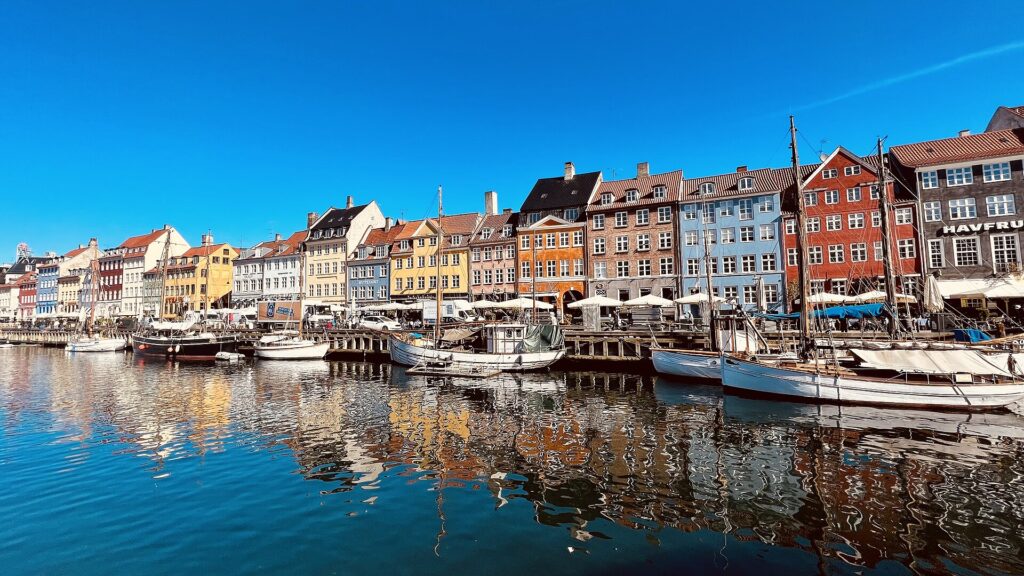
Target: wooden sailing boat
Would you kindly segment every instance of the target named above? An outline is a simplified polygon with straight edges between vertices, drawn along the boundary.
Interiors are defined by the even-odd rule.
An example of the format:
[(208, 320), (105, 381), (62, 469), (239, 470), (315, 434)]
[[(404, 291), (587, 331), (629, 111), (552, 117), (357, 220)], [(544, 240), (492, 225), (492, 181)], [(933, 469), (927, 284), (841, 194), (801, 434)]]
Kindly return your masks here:
[[(805, 223), (806, 208), (797, 149), (795, 121), (791, 116), (790, 125), (793, 169), (797, 198), (797, 225), (801, 300), (799, 362), (773, 364), (731, 355), (725, 356), (722, 368), (722, 385), (734, 390), (824, 403), (861, 404), (968, 409), (987, 409), (1000, 408), (1024, 399), (1024, 383), (1018, 381), (1008, 372), (980, 354), (966, 350), (924, 350), (852, 351), (862, 362), (861, 370), (839, 366), (834, 354), (821, 356), (811, 332), (813, 304), (810, 300), (810, 283)], [(879, 140), (879, 185), (883, 222), (883, 256), (886, 268), (887, 299), (890, 310), (895, 310), (896, 294), (892, 269), (892, 248), (889, 240), (888, 203), (881, 140)], [(890, 324), (891, 335), (897, 335), (898, 321)]]
[(89, 288), (90, 298), (90, 311), (88, 323), (82, 322), (77, 333), (67, 344), (65, 350), (72, 352), (105, 352), (122, 351), (128, 346), (125, 338), (105, 338), (100, 334), (93, 335), (95, 323), (95, 314), (98, 292), (98, 259), (94, 258), (90, 266), (90, 284)]
[[(516, 371), (538, 370), (549, 367), (565, 355), (562, 335), (557, 326), (545, 327), (523, 323), (502, 323), (485, 325), (482, 329), (483, 348), (446, 346), (441, 330), (443, 293), (441, 267), (444, 236), (442, 222), (443, 212), (442, 189), (439, 185), (438, 190), (437, 245), (435, 299), (436, 313), (432, 340), (415, 334), (407, 336), (390, 335), (389, 340), (389, 352), (393, 362), (416, 368), (432, 367), (435, 372), (446, 372), (450, 375), (466, 375), (473, 372)], [(476, 329), (461, 328), (466, 338), (475, 336)]]
[[(303, 278), (306, 269), (305, 256), (305, 251), (300, 251), (298, 317), (298, 331), (286, 330), (261, 337), (254, 345), (254, 353), (258, 358), (267, 359), (290, 360), (319, 360), (325, 358), (331, 346), (328, 341), (319, 342), (303, 337), (304, 317), (304, 285)], [(348, 248), (346, 244), (345, 248), (346, 254)]]

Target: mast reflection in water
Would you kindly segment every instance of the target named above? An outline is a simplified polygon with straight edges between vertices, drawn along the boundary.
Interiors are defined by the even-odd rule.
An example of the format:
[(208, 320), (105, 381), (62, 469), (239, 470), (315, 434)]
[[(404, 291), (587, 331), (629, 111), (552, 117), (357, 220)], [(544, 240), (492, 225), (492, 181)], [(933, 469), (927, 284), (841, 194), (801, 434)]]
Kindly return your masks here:
[(936, 572), (1019, 573), (1024, 571), (1024, 419), (1015, 414), (974, 414), (826, 407), (733, 397), (711, 387), (620, 374), (552, 372), (453, 382), (406, 376), (402, 368), (366, 363), (177, 364), (123, 355), (70, 355), (54, 349), (18, 348), (0, 351), (0, 461), (0, 563), (6, 573), (178, 573), (192, 571), (451, 573), (485, 570), (496, 574), (648, 571), (727, 572)]

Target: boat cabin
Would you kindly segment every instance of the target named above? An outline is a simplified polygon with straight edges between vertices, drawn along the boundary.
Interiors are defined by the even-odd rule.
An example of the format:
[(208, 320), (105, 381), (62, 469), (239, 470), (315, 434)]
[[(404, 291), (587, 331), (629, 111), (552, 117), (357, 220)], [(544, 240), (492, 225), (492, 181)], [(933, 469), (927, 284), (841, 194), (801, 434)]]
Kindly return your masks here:
[(484, 327), (484, 339), (487, 344), (487, 352), (494, 354), (515, 354), (520, 352), (522, 348), (522, 343), (525, 337), (527, 328), (525, 324), (493, 324)]

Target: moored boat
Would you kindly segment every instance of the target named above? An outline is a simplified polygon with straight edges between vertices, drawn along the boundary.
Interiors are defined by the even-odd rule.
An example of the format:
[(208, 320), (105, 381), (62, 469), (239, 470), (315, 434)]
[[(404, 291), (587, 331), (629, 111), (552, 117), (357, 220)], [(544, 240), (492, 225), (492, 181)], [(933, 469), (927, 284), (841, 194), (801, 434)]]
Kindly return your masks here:
[(127, 341), (123, 338), (106, 338), (82, 336), (69, 341), (65, 348), (69, 352), (103, 352), (122, 351), (127, 348)]
[(721, 354), (717, 352), (696, 350), (679, 350), (659, 348), (653, 348), (651, 351), (653, 366), (658, 373), (677, 377), (721, 381)]
[(444, 338), (440, 339), (443, 345), (437, 348), (432, 341), (413, 335), (406, 337), (391, 334), (389, 345), (391, 359), (398, 364), (413, 366), (430, 362), (445, 362), (456, 368), (485, 368), (503, 371), (527, 371), (547, 368), (563, 357), (565, 353), (561, 331), (557, 326), (536, 326), (509, 323), (488, 325), (482, 328), (480, 338), (475, 340), (482, 346), (444, 347)]
[(239, 342), (236, 334), (213, 333), (194, 330), (192, 320), (181, 322), (153, 322), (147, 330), (132, 335), (132, 347), (134, 352), (148, 356), (158, 356), (186, 360), (213, 360), (218, 352), (237, 352)]
[(330, 346), (329, 342), (318, 342), (303, 338), (296, 333), (284, 334), (279, 333), (262, 337), (254, 346), (254, 352), (257, 357), (263, 359), (294, 360), (312, 360), (323, 359), (329, 351)]

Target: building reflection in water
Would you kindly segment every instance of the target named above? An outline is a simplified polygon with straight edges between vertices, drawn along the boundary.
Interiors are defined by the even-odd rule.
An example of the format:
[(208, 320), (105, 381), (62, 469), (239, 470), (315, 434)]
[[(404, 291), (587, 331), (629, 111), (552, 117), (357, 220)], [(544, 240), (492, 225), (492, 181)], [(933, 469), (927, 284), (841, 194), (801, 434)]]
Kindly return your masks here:
[[(295, 458), (297, 472), (327, 495), (366, 490), (355, 499), (373, 503), (383, 482), (422, 483), (436, 492), (439, 546), (456, 517), (446, 510), (446, 497), (452, 490), (485, 490), (496, 509), (520, 500), (530, 504), (535, 522), (564, 529), (581, 543), (613, 537), (614, 529), (644, 531), (655, 544), (670, 531), (719, 533), (724, 543), (748, 541), (801, 550), (818, 556), (823, 571), (833, 564), (873, 568), (891, 560), (924, 572), (939, 566), (1008, 573), (1018, 571), (1024, 537), (1024, 426), (1015, 414), (969, 414), (814, 406), (725, 396), (720, 389), (623, 374), (554, 372), (457, 381), (406, 375), (404, 369), (375, 363), (261, 362), (233, 366), (155, 362), (124, 355), (73, 356), (51, 351), (11, 355), (0, 370), (4, 427), (16, 426), (43, 405), (68, 443), (117, 443), (121, 454), (143, 458), (154, 477), (169, 475), (167, 461), (239, 449)], [(43, 371), (48, 386), (32, 386), (25, 374)]]

